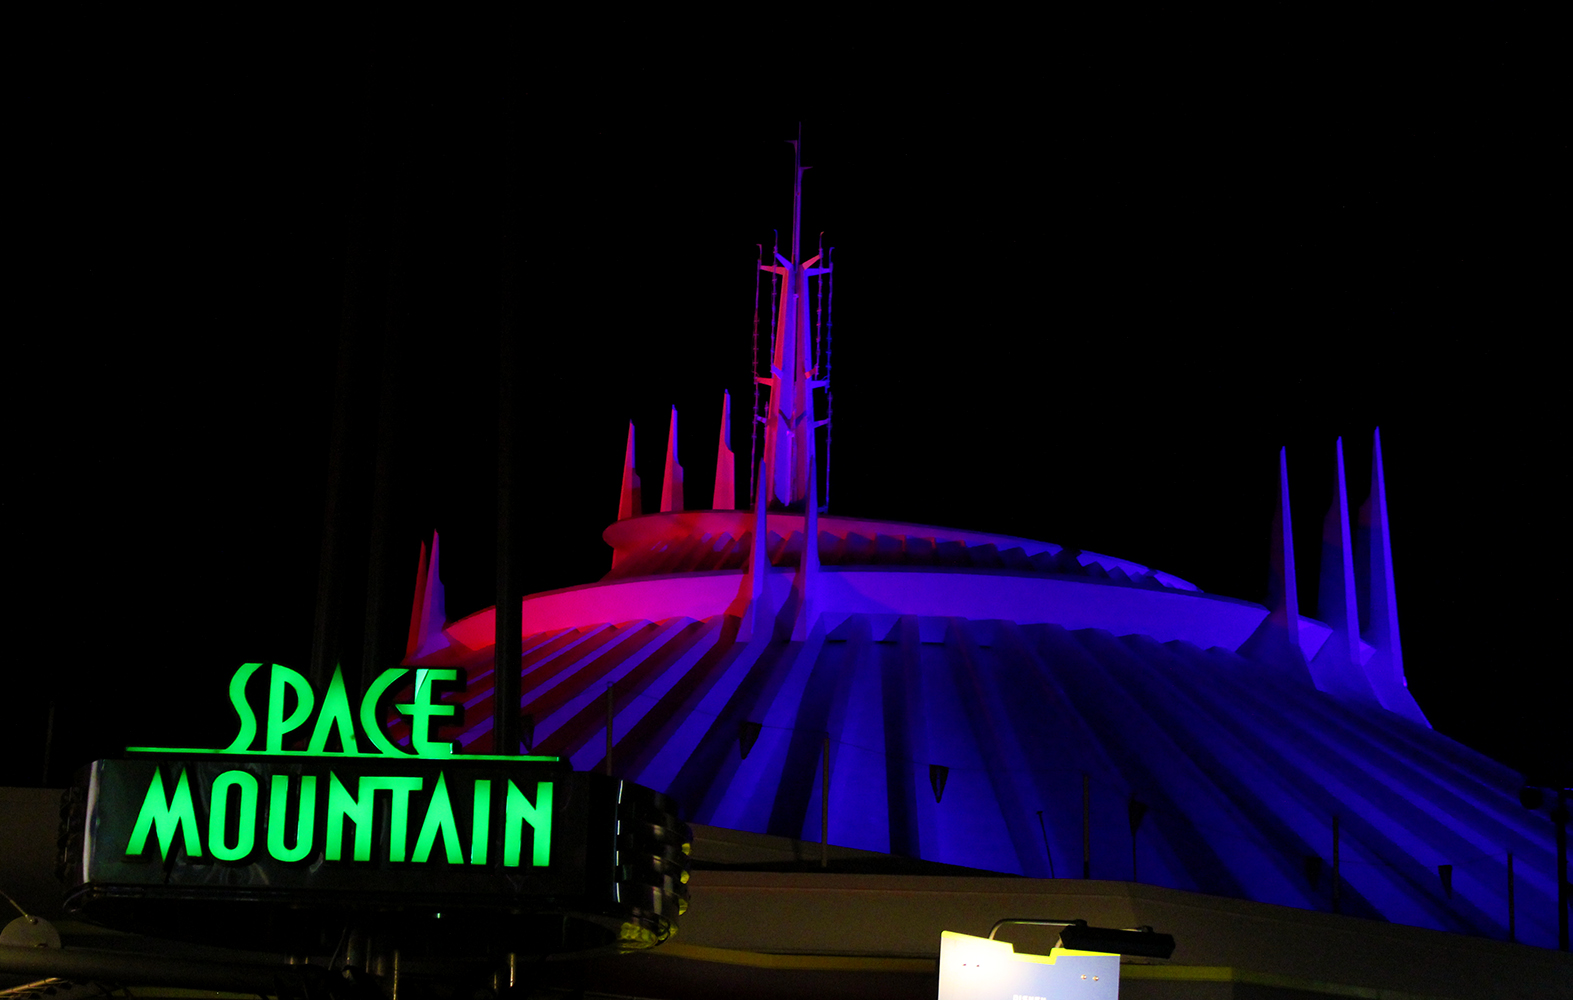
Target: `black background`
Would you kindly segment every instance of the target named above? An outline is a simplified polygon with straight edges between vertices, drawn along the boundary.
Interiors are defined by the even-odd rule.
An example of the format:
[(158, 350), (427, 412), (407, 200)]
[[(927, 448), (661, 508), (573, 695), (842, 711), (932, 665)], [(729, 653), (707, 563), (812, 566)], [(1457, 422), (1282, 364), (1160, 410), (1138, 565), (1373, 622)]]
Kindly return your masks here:
[[(904, 47), (874, 34), (817, 42), (759, 36), (738, 47), (644, 44), (641, 25), (611, 19), (584, 34), (527, 22), (380, 33), (325, 25), (103, 25), (46, 43), (19, 99), (19, 318), (10, 355), (12, 470), (6, 504), (18, 540), (5, 782), (36, 785), (53, 704), (51, 779), (129, 742), (171, 744), (176, 726), (215, 742), (231, 735), (222, 685), (242, 660), (306, 664), (309, 656), (349, 246), (363, 247), (361, 329), (395, 328), (409, 348), (396, 401), (392, 581), (404, 619), (421, 537), (440, 530), (451, 619), (493, 603), (499, 235), (517, 197), (527, 592), (592, 581), (610, 565), (599, 531), (614, 517), (626, 422), (636, 421), (647, 506), (658, 496), (668, 408), (678, 405), (689, 507), (708, 506), (721, 391), (732, 389), (738, 453), (745, 454), (756, 247), (789, 224), (791, 139), (802, 122), (806, 164), (804, 228), (837, 248), (831, 511), (1019, 534), (1130, 558), (1229, 596), (1263, 600), (1279, 446), (1288, 446), (1302, 611), (1313, 614), (1320, 525), (1331, 496), (1334, 440), (1343, 435), (1355, 508), (1366, 495), (1373, 427), (1383, 431), (1406, 670), (1415, 696), (1438, 730), (1546, 781), (1566, 764), (1565, 367), (1554, 344), (1566, 339), (1567, 136), (1537, 109), (1550, 74), (1532, 53), (1489, 33), (1459, 43), (1397, 36), (1359, 46), (1261, 45), (1151, 58), (1163, 44), (981, 48), (959, 38)], [(351, 506), (367, 511), (379, 361), (373, 352), (355, 364)]]

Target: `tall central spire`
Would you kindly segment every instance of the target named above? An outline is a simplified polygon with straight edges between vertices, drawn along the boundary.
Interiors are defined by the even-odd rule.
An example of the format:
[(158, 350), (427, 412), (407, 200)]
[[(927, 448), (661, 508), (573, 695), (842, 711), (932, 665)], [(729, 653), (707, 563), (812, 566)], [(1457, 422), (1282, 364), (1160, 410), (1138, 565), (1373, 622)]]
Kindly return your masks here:
[(761, 265), (762, 269), (782, 276), (769, 378), (755, 378), (771, 390), (765, 417), (765, 453), (770, 497), (761, 499), (778, 508), (797, 511), (818, 500), (809, 496), (814, 479), (809, 470), (816, 463), (815, 428), (825, 422), (815, 420), (814, 390), (828, 385), (818, 374), (813, 358), (807, 278), (830, 272), (830, 267), (815, 267), (819, 255), (801, 262), (801, 221), (802, 177), (808, 168), (802, 166), (800, 140), (789, 140), (794, 149), (793, 199), (790, 260), (774, 252), (774, 263)]

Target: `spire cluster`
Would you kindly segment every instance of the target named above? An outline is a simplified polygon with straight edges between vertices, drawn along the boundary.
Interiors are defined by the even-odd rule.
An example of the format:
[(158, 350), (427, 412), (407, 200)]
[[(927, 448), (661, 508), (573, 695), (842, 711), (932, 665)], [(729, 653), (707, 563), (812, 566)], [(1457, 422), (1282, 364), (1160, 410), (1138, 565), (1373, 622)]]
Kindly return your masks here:
[[(822, 371), (819, 331), (829, 329), (823, 301), (814, 311), (809, 279), (833, 273), (824, 249), (807, 260), (801, 260), (802, 178), (809, 167), (802, 166), (799, 140), (792, 140), (794, 163), (790, 258), (773, 248), (771, 263), (759, 263), (759, 271), (773, 274), (772, 289), (779, 285), (779, 296), (774, 305), (768, 377), (753, 371), (754, 383), (769, 392), (762, 411), (754, 414), (755, 422), (764, 426), (764, 489), (755, 494), (769, 510), (797, 512), (820, 507), (817, 430), (830, 427), (828, 371)], [(736, 509), (734, 452), (731, 445), (730, 394), (724, 393), (712, 510)], [(677, 410), (672, 407), (660, 508), (661, 512), (683, 511), (683, 471), (677, 455)], [(634, 468), (634, 427), (630, 422), (617, 519), (624, 520), (642, 514), (639, 478)], [(823, 390), (826, 416), (820, 419), (817, 392)], [(756, 350), (757, 354), (757, 286), (756, 282)], [(828, 359), (828, 342), (823, 356)]]
[(1269, 588), (1269, 615), (1240, 650), (1311, 681), (1317, 689), (1348, 699), (1373, 703), (1419, 723), (1430, 725), (1406, 685), (1397, 617), (1390, 536), (1379, 427), (1374, 433), (1371, 489), (1359, 513), (1358, 534), (1351, 532), (1342, 438), (1336, 441), (1334, 500), (1324, 519), (1317, 611), (1320, 622), (1299, 615), (1290, 512), (1286, 449), (1280, 449), (1280, 502), (1272, 534)]

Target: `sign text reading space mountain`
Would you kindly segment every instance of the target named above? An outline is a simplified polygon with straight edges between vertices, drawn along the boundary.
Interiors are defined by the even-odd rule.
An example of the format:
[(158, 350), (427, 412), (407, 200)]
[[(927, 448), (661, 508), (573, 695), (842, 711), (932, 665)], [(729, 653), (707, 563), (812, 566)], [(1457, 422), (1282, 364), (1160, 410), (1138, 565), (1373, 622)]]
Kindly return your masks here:
[[(501, 864), (519, 867), (523, 843), (530, 841), (529, 864), (540, 868), (550, 864), (554, 786), (551, 780), (517, 782), (509, 778), (428, 775), (396, 769), (413, 758), (456, 761), (452, 743), (431, 739), (432, 720), (456, 716), (459, 707), (435, 702), (440, 687), (460, 679), (455, 669), (417, 669), (410, 701), (394, 705), (411, 722), (411, 753), (403, 752), (384, 736), (377, 706), (411, 670), (403, 668), (386, 669), (370, 685), (353, 713), (341, 670), (336, 670), (320, 702), (306, 678), (288, 667), (272, 664), (261, 719), (247, 696), (248, 684), (264, 665), (247, 662), (232, 675), (227, 692), (240, 724), (236, 737), (226, 749), (130, 748), (137, 753), (211, 754), (318, 759), (382, 759), (392, 773), (344, 773), (342, 767), (330, 767), (325, 775), (294, 767), (289, 774), (267, 765), (221, 769), (213, 764), (172, 768), (170, 783), (156, 766), (145, 778), (145, 792), (124, 848), (127, 859), (144, 855), (156, 841), (158, 857), (166, 860), (177, 839), (187, 858), (210, 857), (220, 862), (244, 862), (263, 852), (274, 861), (292, 863), (319, 856), (323, 862), (371, 862), (378, 816), (386, 816), (377, 854), (380, 862), (421, 864), (437, 855), (450, 864), (486, 865), (494, 858), (491, 841), (500, 828)], [(469, 759), (549, 764), (558, 758), (487, 756)], [(467, 837), (460, 838), (455, 799), (468, 820)], [(304, 739), (304, 749), (285, 749), (286, 741), (298, 731)], [(192, 774), (199, 776), (198, 794), (192, 795)], [(408, 848), (411, 829), (416, 830), (413, 852)], [(362, 738), (373, 749), (361, 751)]]
[[(232, 674), (227, 691), (239, 725), (226, 748), (131, 747), (129, 759), (95, 761), (67, 794), (62, 830), (71, 908), (110, 925), (165, 928), (180, 936), (203, 936), (232, 921), (256, 924), (263, 939), (275, 942), (300, 932), (325, 933), (348, 912), (425, 912), (463, 921), (466, 914), (507, 912), (504, 923), (566, 915), (581, 928), (546, 951), (652, 944), (670, 934), (686, 901), (688, 831), (667, 797), (605, 775), (578, 773), (556, 756), (463, 755), (437, 731), (463, 720), (450, 688), (463, 680), (457, 669), (391, 668), (378, 675), (357, 702), (337, 670), (322, 693), (288, 666), (247, 663)], [(394, 723), (408, 723), (408, 736), (397, 744), (386, 735)]]

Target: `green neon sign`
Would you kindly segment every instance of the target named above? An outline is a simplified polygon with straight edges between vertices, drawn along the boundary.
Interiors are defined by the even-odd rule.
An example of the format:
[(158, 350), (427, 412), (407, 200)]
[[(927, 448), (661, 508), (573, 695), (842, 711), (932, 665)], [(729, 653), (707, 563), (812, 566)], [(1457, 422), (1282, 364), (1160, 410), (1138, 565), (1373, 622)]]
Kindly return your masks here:
[[(260, 782), (250, 770), (226, 770), (214, 777), (203, 800), (209, 803), (205, 823), (199, 812), (187, 769), (182, 767), (172, 789), (167, 788), (161, 770), (154, 770), (124, 852), (129, 859), (156, 851), (166, 861), (172, 849), (181, 849), (188, 858), (240, 862), (258, 857), (258, 844), (275, 862), (296, 863), (320, 853), (325, 862), (374, 862), (487, 866), (494, 805), (491, 779), (456, 779), (450, 789), (447, 772), (439, 771), (434, 782), (416, 775), (328, 776), (324, 823), (317, 824), (317, 776), (271, 775), (266, 819), (259, 819)], [(549, 867), (552, 851), (554, 781), (534, 780), (533, 796), (512, 779), (503, 781), (502, 866)], [(454, 808), (454, 795), (468, 796), (471, 806), (468, 842), (463, 841)], [(286, 828), (291, 804), (299, 807), (293, 831)], [(385, 821), (385, 836), (377, 836), (376, 828)], [(425, 804), (417, 810), (417, 795)]]
[[(367, 689), (356, 711), (352, 709), (341, 668), (336, 668), (325, 693), (319, 699), (307, 678), (289, 667), (273, 663), (267, 678), (267, 702), (260, 714), (245, 697), (248, 683), (264, 664), (245, 663), (230, 677), (227, 696), (239, 719), (237, 735), (228, 747), (221, 749), (159, 747), (127, 747), (128, 752), (157, 753), (239, 754), (254, 756), (378, 757), (546, 762), (560, 759), (554, 756), (457, 754), (453, 742), (434, 738), (432, 731), (440, 719), (457, 717), (457, 706), (435, 702), (439, 685), (459, 682), (462, 672), (453, 668), (390, 668), (380, 673)], [(393, 706), (411, 722), (410, 751), (399, 750), (387, 737), (378, 717), (378, 703), (413, 669), (415, 674), (413, 699)], [(310, 731), (305, 750), (285, 750), (285, 743), (294, 733)], [(236, 784), (241, 799), (238, 809), (261, 793)], [(329, 750), (330, 741), (336, 742), (340, 750)]]
[[(547, 868), (552, 854), (554, 781), (506, 777), (494, 768), (522, 762), (558, 763), (558, 757), (463, 754), (434, 731), (445, 721), (457, 721), (458, 706), (440, 702), (440, 690), (462, 682), (462, 671), (450, 668), (390, 668), (379, 673), (355, 705), (338, 668), (320, 697), (305, 676), (281, 664), (245, 663), (230, 677), (226, 691), (239, 723), (234, 739), (223, 749), (132, 747), (135, 753), (226, 755), (250, 759), (248, 763), (170, 761), (153, 767), (126, 806), (136, 814), (125, 842), (125, 859), (172, 858), (172, 850), (200, 864), (272, 862), (392, 865), (441, 863), (467, 870), (482, 866)], [(410, 724), (409, 751), (401, 750), (387, 737), (379, 708), (414, 669), (410, 698), (393, 706)], [(276, 758), (308, 758), (294, 763)]]
[[(286, 863), (301, 861), (312, 853), (314, 842), (313, 836), (316, 798), (316, 775), (307, 775), (300, 778), (299, 810), (293, 846), (286, 845), (286, 821), (289, 802), (289, 777), (285, 775), (273, 775), (271, 781), (266, 845), (269, 856)], [(149, 807), (146, 799), (143, 806), (144, 810)]]

